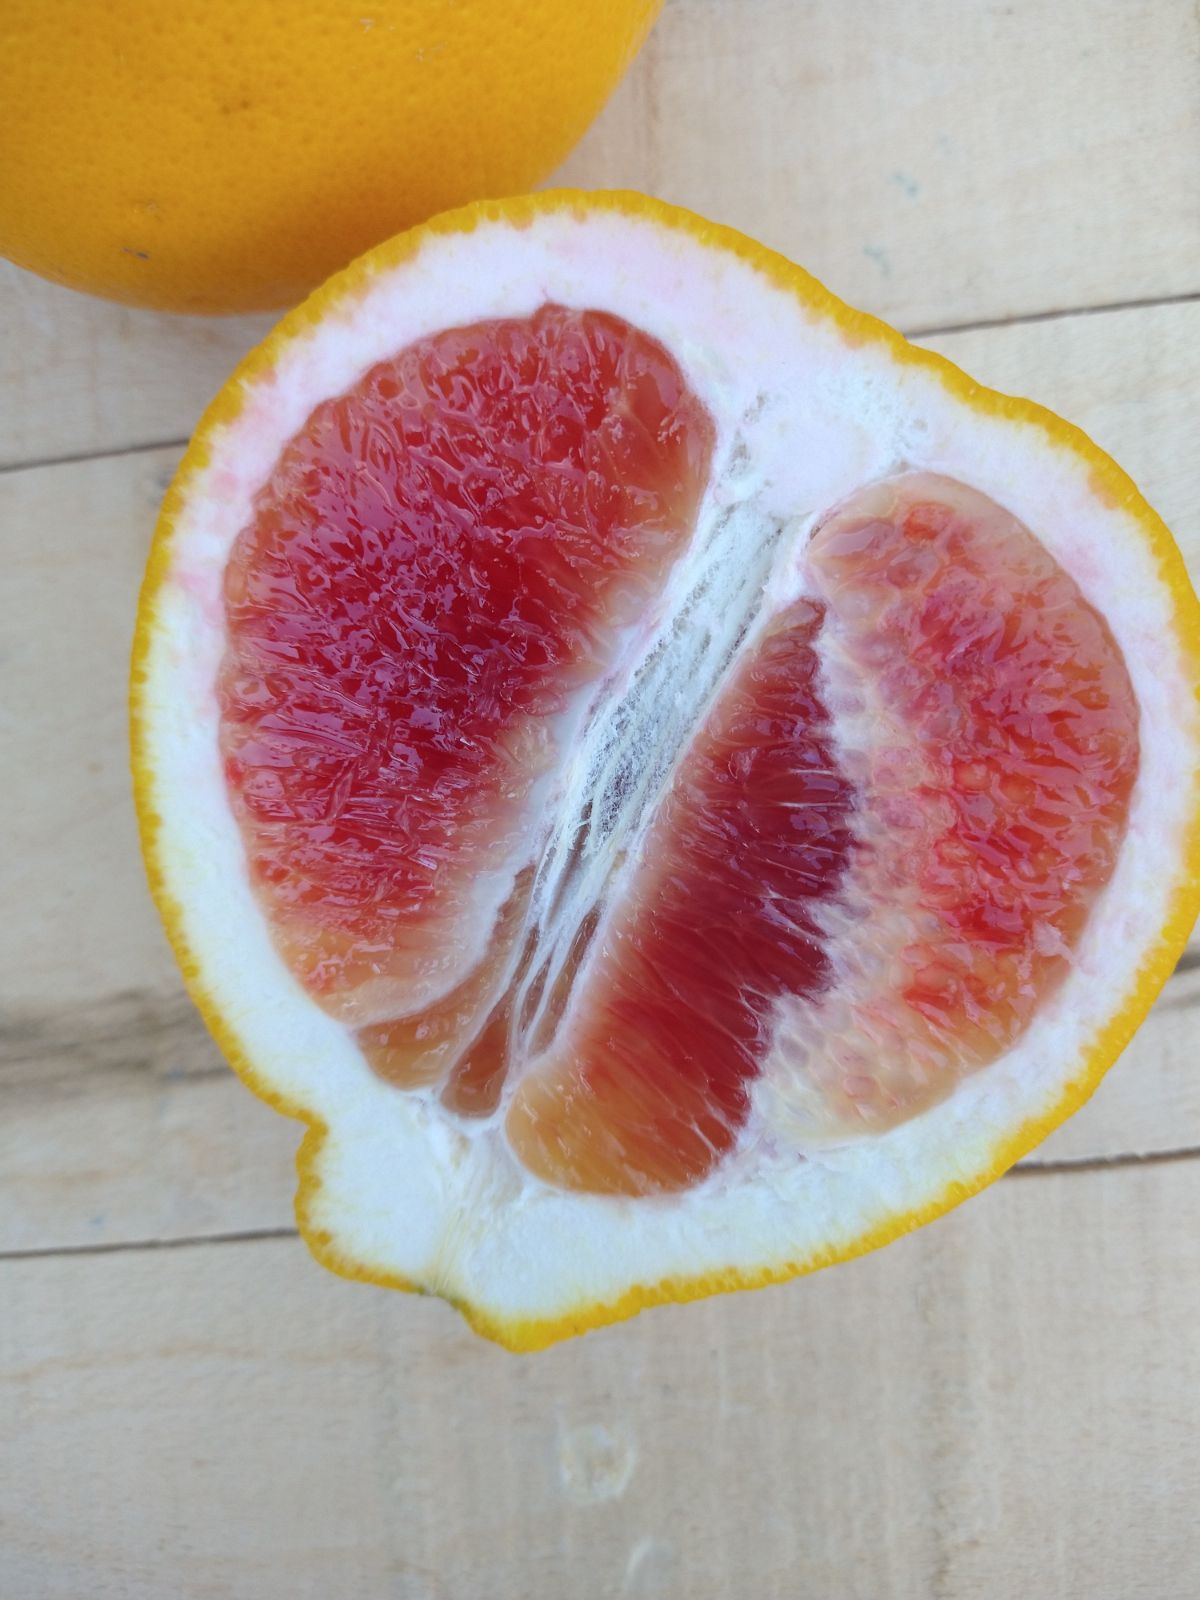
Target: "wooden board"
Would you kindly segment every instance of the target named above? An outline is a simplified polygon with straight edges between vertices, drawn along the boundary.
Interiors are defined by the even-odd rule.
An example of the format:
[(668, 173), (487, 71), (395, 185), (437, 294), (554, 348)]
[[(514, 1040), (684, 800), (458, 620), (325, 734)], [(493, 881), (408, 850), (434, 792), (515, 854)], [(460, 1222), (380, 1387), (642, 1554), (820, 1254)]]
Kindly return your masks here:
[[(137, 582), (158, 501), (203, 403), (271, 319), (171, 320), (79, 298), (0, 265), (0, 528), (7, 572), (0, 627), (5, 712), (0, 944), (0, 1595), (5, 1600), (300, 1600), (338, 1595), (424, 1600), (554, 1600), (647, 1595), (673, 1600), (1027, 1600), (1191, 1600), (1200, 1593), (1200, 1247), (1200, 941), (1095, 1099), (1016, 1173), (956, 1213), (876, 1257), (764, 1294), (660, 1311), (532, 1359), (484, 1346), (445, 1307), (338, 1282), (313, 1266), (291, 1227), (295, 1126), (258, 1105), (226, 1070), (183, 994), (142, 885), (126, 780), (125, 673)], [(565, 182), (643, 187), (736, 224), (806, 262), (842, 294), (913, 329), (984, 381), (1039, 398), (1082, 424), (1139, 479), (1200, 573), (1200, 466), (1194, 446), (1200, 371), (1200, 18), (1187, 0), (669, 0), (649, 47), (562, 175)]]
[(1200, 1558), (1200, 1341), (1196, 1336), (1200, 1162), (1009, 1179), (949, 1217), (871, 1258), (776, 1289), (657, 1312), (533, 1357), (515, 1357), (481, 1342), (443, 1305), (339, 1282), (315, 1269), (296, 1241), (262, 1241), (0, 1263), (0, 1467), (6, 1600), (328, 1600), (332, 1596), (418, 1600), (844, 1600), (1104, 1600), (1192, 1600)]
[(580, 185), (642, 188), (732, 224), (804, 264), (845, 298), (883, 315), (907, 331), (1195, 293), (1200, 289), (1200, 209), (1194, 202), (1200, 147), (1200, 43), (1193, 6), (1184, 0), (902, 0), (672, 0), (636, 68), (560, 176)]

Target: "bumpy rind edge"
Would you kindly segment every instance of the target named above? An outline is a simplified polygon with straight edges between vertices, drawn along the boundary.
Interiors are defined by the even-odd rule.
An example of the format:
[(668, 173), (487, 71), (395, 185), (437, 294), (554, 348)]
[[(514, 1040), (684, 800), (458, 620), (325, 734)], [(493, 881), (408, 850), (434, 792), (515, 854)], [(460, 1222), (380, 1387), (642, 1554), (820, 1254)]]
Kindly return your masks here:
[[(151, 760), (143, 702), (156, 599), (167, 572), (175, 523), (192, 479), (207, 463), (212, 432), (236, 420), (259, 377), (269, 375), (281, 350), (371, 280), (413, 259), (430, 236), (467, 233), (490, 221), (523, 226), (548, 213), (617, 211), (686, 234), (704, 246), (734, 255), (837, 327), (848, 344), (881, 346), (898, 365), (911, 364), (936, 377), (955, 399), (984, 415), (1029, 425), (1087, 465), (1096, 498), (1131, 515), (1155, 558), (1162, 583), (1172, 598), (1177, 641), (1200, 686), (1200, 608), (1173, 536), (1124, 471), (1082, 431), (1036, 403), (983, 387), (941, 355), (912, 345), (886, 323), (841, 301), (801, 267), (736, 231), (636, 192), (553, 190), (511, 199), (484, 201), (448, 212), (373, 249), (333, 277), (290, 313), (247, 355), (206, 410), (163, 502), (142, 584), (133, 645), (130, 688), (131, 756), (136, 811), (150, 888), (191, 998), (229, 1064), (249, 1088), (271, 1107), (308, 1125), (297, 1154), (296, 1220), (301, 1234), (317, 1261), (340, 1277), (421, 1294), (432, 1292), (416, 1281), (366, 1268), (341, 1251), (331, 1233), (312, 1222), (312, 1201), (320, 1183), (320, 1154), (328, 1131), (323, 1119), (274, 1090), (259, 1073), (235, 1031), (213, 1002), (185, 937), (183, 912), (168, 890), (162, 855), (162, 824), (151, 803)], [(736, 1269), (633, 1286), (615, 1299), (582, 1304), (558, 1317), (543, 1320), (503, 1319), (460, 1299), (450, 1301), (477, 1333), (513, 1351), (532, 1351), (634, 1315), (651, 1306), (771, 1285), (868, 1253), (939, 1217), (1001, 1176), (1087, 1100), (1135, 1032), (1178, 960), (1200, 909), (1200, 806), (1190, 824), (1169, 914), (1155, 947), (1147, 953), (1119, 1008), (1100, 1029), (1056, 1103), (1045, 1114), (1026, 1120), (996, 1143), (990, 1162), (969, 1181), (953, 1181), (929, 1204), (893, 1215), (849, 1244), (749, 1272)]]

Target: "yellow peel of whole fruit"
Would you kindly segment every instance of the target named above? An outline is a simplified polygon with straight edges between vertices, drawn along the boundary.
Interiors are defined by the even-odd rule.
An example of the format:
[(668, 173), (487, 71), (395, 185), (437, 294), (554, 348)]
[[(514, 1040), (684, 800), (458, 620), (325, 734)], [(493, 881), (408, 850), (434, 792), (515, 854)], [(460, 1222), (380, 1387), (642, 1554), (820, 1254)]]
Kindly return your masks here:
[(0, 0), (0, 254), (58, 283), (135, 305), (185, 312), (240, 312), (291, 305), (337, 268), (381, 240), (450, 206), (526, 190), (544, 179), (577, 142), (642, 44), (662, 0), (201, 0)]

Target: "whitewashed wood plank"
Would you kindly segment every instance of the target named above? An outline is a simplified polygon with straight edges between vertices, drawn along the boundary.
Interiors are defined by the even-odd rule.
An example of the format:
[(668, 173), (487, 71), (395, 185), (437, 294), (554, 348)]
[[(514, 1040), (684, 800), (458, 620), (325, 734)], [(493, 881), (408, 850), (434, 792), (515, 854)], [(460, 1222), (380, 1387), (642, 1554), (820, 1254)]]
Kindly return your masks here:
[(274, 317), (191, 318), (140, 311), (71, 292), (0, 260), (0, 467), (34, 461), (65, 458), (187, 438), (204, 408), (242, 356), (271, 326)]
[[(801, 261), (846, 298), (911, 329), (1200, 292), (1200, 31), (1191, 1), (1012, 0), (671, 0), (630, 76), (555, 181), (647, 190), (734, 225)], [(202, 406), (270, 318), (208, 321), (138, 313), (72, 294), (0, 266), (0, 465), (122, 448), (189, 435)]]
[(1200, 1162), (1010, 1180), (933, 1226), (859, 1262), (763, 1293), (661, 1310), (533, 1357), (513, 1357), (478, 1340), (444, 1306), (337, 1281), (318, 1270), (295, 1242), (258, 1242), (0, 1263), (0, 1456), (4, 1481), (0, 1589), (15, 1600), (231, 1600), (326, 1600), (331, 1594), (429, 1600), (795, 1599), (972, 1600), (1025, 1596), (1190, 1600), (1200, 1565), (1200, 1255), (1191, 1221), (1200, 1205)]
[[(199, 1022), (188, 1011), (144, 889), (130, 812), (126, 771), (125, 674), (135, 595), (152, 519), (177, 453), (158, 451), (8, 474), (0, 479), (0, 524), (9, 543), (9, 604), (0, 619), (9, 705), (18, 709), (5, 733), (9, 761), (0, 811), (9, 848), (0, 853), (0, 903), (13, 909), (0, 926), (0, 995), (6, 1027), (0, 1051), (0, 1249), (31, 1249), (225, 1233), (289, 1223), (295, 1128), (258, 1105), (221, 1068)], [(954, 335), (938, 343), (984, 378), (1045, 397), (1086, 426), (1133, 469), (1178, 532), (1194, 570), (1200, 571), (1200, 462), (1191, 446), (1189, 397), (1200, 389), (1200, 305), (1068, 318)], [(1043, 1147), (1036, 1160), (1085, 1160), (1200, 1146), (1200, 978), (1179, 979), (1093, 1102)]]
[(6, 1008), (0, 1030), (0, 1254), (293, 1229), (294, 1153), (301, 1129), (254, 1099), (228, 1069), (181, 988), (117, 994), (111, 1000), (47, 1010)]
[(911, 329), (1200, 291), (1200, 25), (1187, 0), (1061, 0), (1052, 6), (1020, 0), (670, 0), (642, 58), (561, 174), (573, 183), (645, 189), (739, 228), (806, 265), (843, 297)]
[(127, 991), (174, 987), (174, 966), (148, 906), (142, 880), (128, 776), (127, 678), (138, 586), (157, 509), (178, 459), (178, 451), (154, 451), (0, 475), (0, 527), (5, 559), (5, 604), (0, 613), (0, 641), (5, 671), (5, 783), (0, 798), (7, 846), (0, 853), (0, 903), (10, 912), (0, 927), (0, 992), (8, 1004), (36, 1003), (48, 1009)]

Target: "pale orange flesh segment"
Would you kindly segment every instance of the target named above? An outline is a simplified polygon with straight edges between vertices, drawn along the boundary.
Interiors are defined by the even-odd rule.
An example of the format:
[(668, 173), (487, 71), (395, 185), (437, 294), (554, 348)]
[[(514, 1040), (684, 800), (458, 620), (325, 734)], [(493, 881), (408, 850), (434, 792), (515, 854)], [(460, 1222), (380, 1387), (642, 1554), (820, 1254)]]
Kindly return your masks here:
[(817, 528), (807, 553), (817, 592), (826, 606), (829, 673), (858, 696), (864, 714), (863, 828), (844, 896), (856, 915), (832, 949), (838, 979), (827, 998), (794, 1009), (780, 1037), (778, 1069), (807, 1080), (820, 1097), (814, 1128), (823, 1136), (885, 1130), (942, 1100), (960, 1079), (997, 1059), (1013, 1045), (1067, 977), (1093, 904), (1113, 874), (1139, 766), (1138, 708), (1125, 662), (1106, 622), (1032, 533), (996, 503), (956, 482), (928, 474), (913, 474), (862, 490)]

